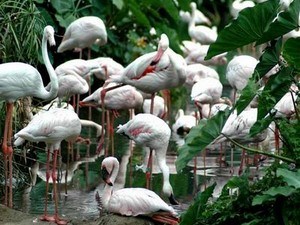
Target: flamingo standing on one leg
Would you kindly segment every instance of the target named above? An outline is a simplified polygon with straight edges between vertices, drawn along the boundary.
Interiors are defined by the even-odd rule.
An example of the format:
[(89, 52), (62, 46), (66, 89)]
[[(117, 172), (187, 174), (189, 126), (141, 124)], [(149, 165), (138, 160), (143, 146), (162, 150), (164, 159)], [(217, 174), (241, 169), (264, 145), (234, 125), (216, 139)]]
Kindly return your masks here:
[(110, 212), (128, 216), (150, 215), (153, 220), (161, 222), (165, 224), (171, 224), (173, 225), (178, 224), (179, 220), (176, 213), (172, 207), (167, 205), (156, 193), (150, 190), (142, 188), (124, 188), (114, 191), (114, 183), (118, 174), (119, 168), (119, 163), (117, 159), (113, 157), (107, 157), (102, 161), (101, 170), (102, 168), (103, 179), (106, 183), (101, 200), (102, 200), (103, 206)]
[[(47, 147), (46, 178), (46, 186), (45, 207), (44, 214), (41, 220), (54, 221), (58, 224), (67, 224), (67, 221), (61, 219), (58, 215), (58, 208), (57, 189), (56, 185), (57, 175), (57, 157), (61, 142), (64, 140), (71, 142), (75, 141), (79, 135), (81, 131), (81, 124), (80, 120), (75, 112), (71, 110), (60, 108), (54, 108), (47, 111), (35, 115), (28, 125), (17, 133), (15, 135), (16, 139), (19, 137), (32, 142), (45, 142)], [(53, 153), (52, 177), (54, 194), (55, 210), (54, 217), (47, 215), (47, 199), (49, 182), (50, 174), (50, 153)]]
[[(28, 64), (17, 62), (5, 63), (0, 65), (0, 100), (6, 100), (6, 115), (3, 141), (2, 148), (4, 155), (4, 164), (6, 169), (5, 174), (5, 183), (7, 180), (7, 172), (9, 172), (9, 198), (7, 203), (8, 190), (5, 191), (5, 204), (12, 208), (12, 158), (13, 150), (11, 145), (12, 129), (13, 103), (19, 98), (27, 96), (31, 96), (43, 99), (51, 99), (56, 97), (58, 89), (58, 80), (49, 59), (47, 49), (47, 40), (50, 45), (55, 45), (54, 30), (52, 26), (45, 26), (42, 42), (42, 53), (43, 59), (51, 80), (51, 88), (49, 93), (44, 87), (40, 73), (35, 68)], [(7, 169), (7, 158), (10, 164)]]
[[(171, 130), (166, 122), (156, 116), (151, 114), (141, 113), (135, 116), (125, 124), (118, 127), (117, 133), (123, 134), (137, 143), (150, 148), (150, 151), (154, 150), (159, 168), (162, 172), (163, 176), (163, 193), (168, 196), (171, 204), (178, 204), (174, 197), (173, 190), (169, 180), (169, 168), (166, 162), (166, 154), (171, 134)], [(149, 159), (148, 164), (149, 169), (149, 161), (152, 162)]]

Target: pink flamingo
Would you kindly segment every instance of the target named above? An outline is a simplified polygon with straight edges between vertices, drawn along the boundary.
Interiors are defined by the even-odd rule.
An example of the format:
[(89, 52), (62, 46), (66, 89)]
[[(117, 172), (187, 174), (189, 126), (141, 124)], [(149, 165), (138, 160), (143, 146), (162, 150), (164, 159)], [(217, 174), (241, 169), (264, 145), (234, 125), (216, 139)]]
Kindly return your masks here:
[[(119, 125), (118, 128), (117, 133), (122, 134), (135, 141), (136, 143), (150, 148), (150, 154), (149, 158), (153, 157), (151, 153), (154, 149), (159, 168), (162, 172), (163, 176), (163, 193), (168, 196), (171, 204), (178, 204), (174, 197), (173, 190), (169, 180), (169, 168), (166, 162), (166, 154), (171, 134), (171, 130), (166, 122), (154, 115), (145, 113), (140, 113), (135, 116), (124, 125)], [(148, 169), (150, 166), (149, 162), (153, 162), (150, 160), (148, 160)], [(149, 173), (145, 174), (149, 177)]]
[[(11, 144), (12, 130), (12, 122), (14, 102), (21, 97), (30, 96), (37, 97), (43, 99), (52, 99), (56, 97), (58, 89), (58, 80), (49, 59), (47, 49), (47, 40), (50, 45), (55, 45), (54, 30), (52, 26), (45, 26), (42, 42), (42, 53), (43, 59), (51, 80), (51, 88), (49, 92), (45, 89), (40, 73), (35, 68), (28, 64), (17, 62), (5, 63), (0, 65), (0, 99), (6, 101), (6, 113), (4, 133), (2, 148), (4, 155), (5, 177), (5, 182), (7, 182), (7, 177), (9, 177), (9, 192), (6, 188), (5, 195), (5, 204), (12, 208), (12, 161), (13, 149)], [(7, 169), (7, 159), (9, 164)]]
[[(44, 214), (41, 218), (41, 220), (50, 221), (54, 221), (58, 224), (66, 224), (68, 222), (58, 217), (58, 208), (57, 189), (56, 185), (57, 175), (57, 157), (61, 142), (64, 140), (71, 142), (75, 141), (80, 134), (81, 130), (81, 122), (77, 115), (74, 111), (68, 109), (60, 108), (54, 108), (47, 111), (35, 115), (28, 125), (17, 133), (15, 135), (16, 138), (21, 138), (33, 142), (45, 142), (47, 149), (46, 176), (46, 188), (45, 205)], [(47, 199), (49, 183), (50, 173), (50, 153), (53, 153), (52, 177), (54, 194), (55, 210), (54, 216), (49, 216), (47, 213)]]
[(119, 163), (117, 159), (113, 157), (106, 157), (102, 162), (101, 167), (104, 180), (106, 184), (101, 198), (104, 208), (110, 212), (119, 214), (127, 216), (134, 216), (143, 215), (150, 216), (153, 220), (161, 222), (165, 224), (171, 224), (173, 225), (178, 224), (179, 220), (176, 213), (172, 207), (168, 205), (154, 192), (150, 190), (142, 188), (124, 188), (114, 191), (114, 183), (117, 177), (119, 170)]

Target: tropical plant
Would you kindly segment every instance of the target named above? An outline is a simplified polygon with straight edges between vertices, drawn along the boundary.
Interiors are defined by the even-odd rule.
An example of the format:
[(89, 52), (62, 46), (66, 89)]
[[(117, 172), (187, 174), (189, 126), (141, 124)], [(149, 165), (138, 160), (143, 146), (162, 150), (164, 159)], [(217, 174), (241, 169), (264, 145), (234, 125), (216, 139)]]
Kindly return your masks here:
[[(297, 102), (295, 101), (296, 116), (289, 120), (275, 117), (274, 106), (289, 89), (292, 83), (296, 84), (299, 88), (298, 80), (299, 68), (299, 50), (300, 38), (291, 38), (283, 41), (282, 36), (287, 33), (299, 27), (298, 21), (300, 8), (300, 0), (294, 0), (286, 10), (282, 10), (278, 0), (273, 0), (261, 3), (252, 8), (248, 8), (240, 12), (239, 16), (220, 32), (215, 43), (211, 44), (206, 58), (208, 59), (220, 53), (234, 51), (247, 45), (258, 47), (264, 46), (263, 50), (251, 79), (232, 109), (220, 113), (208, 120), (202, 121), (190, 131), (185, 143), (179, 150), (179, 156), (176, 162), (177, 171), (180, 172), (193, 157), (203, 150), (219, 136), (224, 125), (231, 112), (236, 109), (239, 114), (246, 108), (254, 97), (258, 94), (258, 112), (257, 121), (250, 130), (249, 136), (253, 136), (261, 132), (274, 122), (280, 131), (283, 144), (282, 153), (278, 154), (246, 148), (246, 150), (270, 156), (283, 161), (282, 166), (276, 161), (267, 171), (261, 181), (249, 184), (247, 173), (239, 177), (232, 178), (223, 189), (221, 196), (213, 203), (208, 201), (212, 195), (213, 185), (195, 199), (194, 203), (182, 216), (182, 224), (262, 224), (298, 224), (299, 188), (299, 150), (300, 144), (298, 135), (300, 122), (297, 110)], [(269, 79), (262, 92), (258, 91), (260, 86), (258, 81), (277, 63), (280, 67), (279, 71)], [(238, 194), (229, 195), (229, 188), (238, 188)], [(235, 141), (231, 140), (236, 146), (245, 147)]]

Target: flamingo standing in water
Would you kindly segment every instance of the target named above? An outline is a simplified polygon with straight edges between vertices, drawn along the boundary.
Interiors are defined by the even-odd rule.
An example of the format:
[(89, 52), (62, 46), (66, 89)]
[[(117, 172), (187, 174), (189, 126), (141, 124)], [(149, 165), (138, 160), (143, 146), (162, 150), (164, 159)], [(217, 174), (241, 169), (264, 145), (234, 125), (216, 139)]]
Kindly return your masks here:
[[(80, 58), (82, 58), (82, 49), (89, 47), (95, 43), (101, 46), (107, 44), (107, 35), (106, 28), (103, 22), (99, 17), (93, 16), (84, 16), (74, 21), (67, 27), (61, 43), (57, 49), (58, 53), (61, 53), (68, 50), (76, 49), (80, 49)], [(88, 58), (90, 58), (90, 48), (89, 50)]]
[[(55, 45), (54, 30), (52, 26), (45, 26), (42, 42), (42, 56), (51, 81), (51, 87), (49, 93), (44, 87), (40, 73), (33, 67), (31, 65), (19, 62), (15, 62), (0, 64), (0, 100), (6, 100), (6, 113), (3, 143), (2, 148), (4, 155), (5, 177), (5, 182), (7, 182), (7, 178), (9, 175), (9, 191), (5, 190), (5, 204), (12, 208), (12, 159), (13, 149), (11, 145), (12, 129), (13, 103), (19, 98), (27, 96), (31, 96), (47, 100), (55, 98), (58, 91), (58, 79), (49, 59), (47, 49), (47, 40), (50, 45)], [(9, 164), (7, 169), (7, 159)], [(8, 192), (9, 194), (9, 200), (8, 197)]]
[[(47, 111), (35, 115), (28, 125), (17, 133), (15, 135), (16, 138), (21, 138), (33, 142), (45, 142), (47, 149), (46, 176), (46, 188), (45, 205), (44, 214), (41, 218), (41, 220), (50, 221), (54, 221), (58, 224), (66, 224), (68, 222), (58, 217), (58, 205), (56, 181), (57, 179), (57, 157), (61, 142), (64, 140), (71, 142), (75, 141), (79, 135), (81, 131), (81, 124), (80, 120), (75, 112), (71, 110), (62, 108), (54, 108)], [(47, 199), (49, 182), (50, 174), (50, 153), (53, 153), (52, 177), (54, 194), (55, 210), (54, 216), (49, 216), (47, 213)]]
[[(156, 116), (151, 114), (141, 113), (135, 116), (124, 125), (119, 125), (118, 128), (117, 133), (122, 134), (135, 141), (136, 143), (150, 148), (150, 152), (154, 149), (157, 162), (159, 167), (162, 172), (163, 176), (163, 193), (168, 197), (171, 204), (178, 204), (174, 197), (173, 190), (169, 180), (169, 168), (166, 162), (166, 154), (171, 134), (171, 130), (166, 122)], [(148, 162), (148, 168), (150, 167), (149, 162), (153, 162), (150, 159)], [(146, 176), (149, 176), (148, 172)], [(150, 158), (152, 154), (148, 157)]]
[(102, 168), (103, 179), (106, 183), (101, 200), (105, 209), (106, 209), (110, 212), (119, 214), (127, 216), (131, 216), (146, 215), (151, 216), (153, 220), (161, 222), (165, 224), (178, 224), (179, 221), (176, 213), (172, 207), (168, 205), (154, 192), (150, 190), (142, 188), (124, 188), (114, 191), (114, 183), (118, 174), (119, 168), (119, 163), (117, 159), (113, 157), (107, 157), (102, 161), (101, 170)]

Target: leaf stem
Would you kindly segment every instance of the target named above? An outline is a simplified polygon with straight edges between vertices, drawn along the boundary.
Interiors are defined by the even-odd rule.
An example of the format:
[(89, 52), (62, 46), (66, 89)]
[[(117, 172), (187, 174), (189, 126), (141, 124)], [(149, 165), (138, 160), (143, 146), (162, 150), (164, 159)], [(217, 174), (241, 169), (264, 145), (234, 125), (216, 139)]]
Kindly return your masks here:
[(244, 146), (232, 139), (226, 135), (222, 133), (222, 135), (223, 135), (234, 144), (241, 148), (245, 149), (245, 150), (250, 152), (264, 155), (277, 159), (279, 159), (286, 162), (291, 163), (295, 163), (296, 165), (296, 161), (292, 159), (279, 155), (274, 154), (264, 151), (262, 151), (260, 150), (247, 147)]

